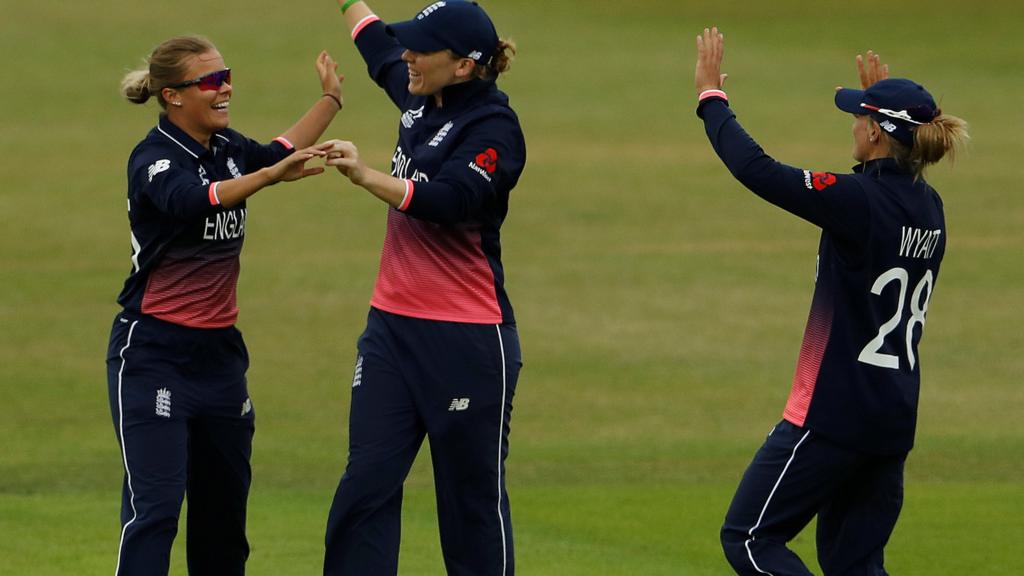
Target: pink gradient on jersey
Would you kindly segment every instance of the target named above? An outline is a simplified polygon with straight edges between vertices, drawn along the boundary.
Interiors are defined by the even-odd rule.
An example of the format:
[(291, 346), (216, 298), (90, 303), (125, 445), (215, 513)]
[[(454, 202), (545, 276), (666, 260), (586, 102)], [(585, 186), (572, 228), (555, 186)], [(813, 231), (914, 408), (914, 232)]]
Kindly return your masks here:
[(395, 210), (389, 210), (386, 234), (382, 251), (380, 268), (371, 303), (376, 308), (399, 315), (434, 320), (483, 324), (501, 324), (502, 313), (497, 299), (494, 274), (482, 249), (479, 227), (447, 227), (414, 218)]
[(822, 306), (815, 303), (812, 307), (809, 317), (790, 394), (783, 415), (784, 419), (798, 426), (804, 425), (815, 389), (824, 354), (830, 338), (833, 316), (832, 306)]
[(174, 324), (198, 328), (220, 328), (233, 326), (237, 318), (236, 289), (240, 268), (237, 254), (227, 258), (205, 261), (192, 258), (178, 260), (166, 257), (150, 275), (140, 309), (144, 313)]

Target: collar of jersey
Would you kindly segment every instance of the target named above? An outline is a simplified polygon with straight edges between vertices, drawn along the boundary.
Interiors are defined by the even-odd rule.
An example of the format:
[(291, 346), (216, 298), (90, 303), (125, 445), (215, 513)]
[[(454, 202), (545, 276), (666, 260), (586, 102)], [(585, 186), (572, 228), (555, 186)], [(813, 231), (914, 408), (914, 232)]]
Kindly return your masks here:
[[(197, 159), (204, 155), (210, 154), (211, 152), (195, 140), (179, 127), (170, 121), (166, 114), (161, 114), (159, 120), (157, 128), (160, 133), (170, 141), (183, 149)], [(226, 136), (216, 133), (215, 135), (224, 140), (228, 140)]]
[(880, 158), (856, 165), (853, 169), (854, 172), (868, 175), (884, 173), (906, 173), (906, 170), (901, 168), (894, 158)]
[[(471, 81), (452, 85), (445, 87), (442, 91), (442, 95), (443, 107), (439, 110), (455, 112), (466, 108), (479, 95), (485, 92), (493, 91), (497, 91), (495, 82), (487, 80), (476, 79)], [(428, 98), (428, 102), (432, 102), (433, 98)]]

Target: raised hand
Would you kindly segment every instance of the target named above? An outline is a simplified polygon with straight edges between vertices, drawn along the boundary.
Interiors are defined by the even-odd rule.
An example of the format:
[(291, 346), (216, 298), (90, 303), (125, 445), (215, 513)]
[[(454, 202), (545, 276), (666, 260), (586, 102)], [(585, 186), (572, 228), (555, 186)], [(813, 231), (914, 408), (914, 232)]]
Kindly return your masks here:
[(721, 63), (724, 52), (724, 35), (715, 27), (704, 29), (702, 34), (697, 36), (697, 59), (695, 73), (695, 86), (698, 94), (707, 90), (721, 89), (728, 75), (721, 73)]
[(316, 61), (317, 70), (320, 77), (322, 90), (324, 94), (329, 94), (338, 98), (339, 103), (343, 104), (342, 87), (344, 76), (337, 73), (338, 65), (329, 54), (326, 50), (320, 53)]
[(887, 79), (889, 75), (888, 65), (883, 65), (878, 54), (874, 53), (872, 50), (868, 50), (866, 59), (858, 54), (856, 60), (860, 80), (862, 89), (866, 89), (880, 80)]

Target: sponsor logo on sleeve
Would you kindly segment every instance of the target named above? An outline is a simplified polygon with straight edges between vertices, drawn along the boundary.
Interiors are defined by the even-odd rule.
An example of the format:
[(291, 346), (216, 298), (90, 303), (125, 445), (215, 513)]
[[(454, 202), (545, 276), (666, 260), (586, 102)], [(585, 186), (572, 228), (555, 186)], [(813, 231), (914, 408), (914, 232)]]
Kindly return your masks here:
[(497, 168), (498, 157), (497, 152), (494, 148), (489, 148), (478, 154), (475, 158), (474, 162), (469, 162), (469, 167), (479, 174), (484, 177), (486, 181), (491, 182), (492, 178), (489, 176), (494, 173)]
[(147, 168), (148, 180), (150, 183), (156, 175), (165, 171), (170, 168), (170, 161), (166, 159), (161, 159), (151, 165)]
[(811, 172), (804, 169), (804, 184), (807, 189), (821, 191), (836, 183), (837, 179), (835, 175), (827, 172)]

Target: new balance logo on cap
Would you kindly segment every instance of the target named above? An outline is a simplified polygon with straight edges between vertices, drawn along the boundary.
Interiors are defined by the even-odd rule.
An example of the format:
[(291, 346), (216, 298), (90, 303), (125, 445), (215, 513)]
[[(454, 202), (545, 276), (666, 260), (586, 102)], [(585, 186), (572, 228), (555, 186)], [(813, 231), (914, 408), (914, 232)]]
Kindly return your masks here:
[(448, 49), (460, 57), (469, 58), (479, 63), (489, 62), (498, 46), (499, 38), (492, 22), (487, 14), (476, 2), (461, 0), (451, 0), (431, 3), (410, 20), (388, 24), (385, 29), (387, 33), (395, 37), (404, 48), (420, 53), (428, 53)]

